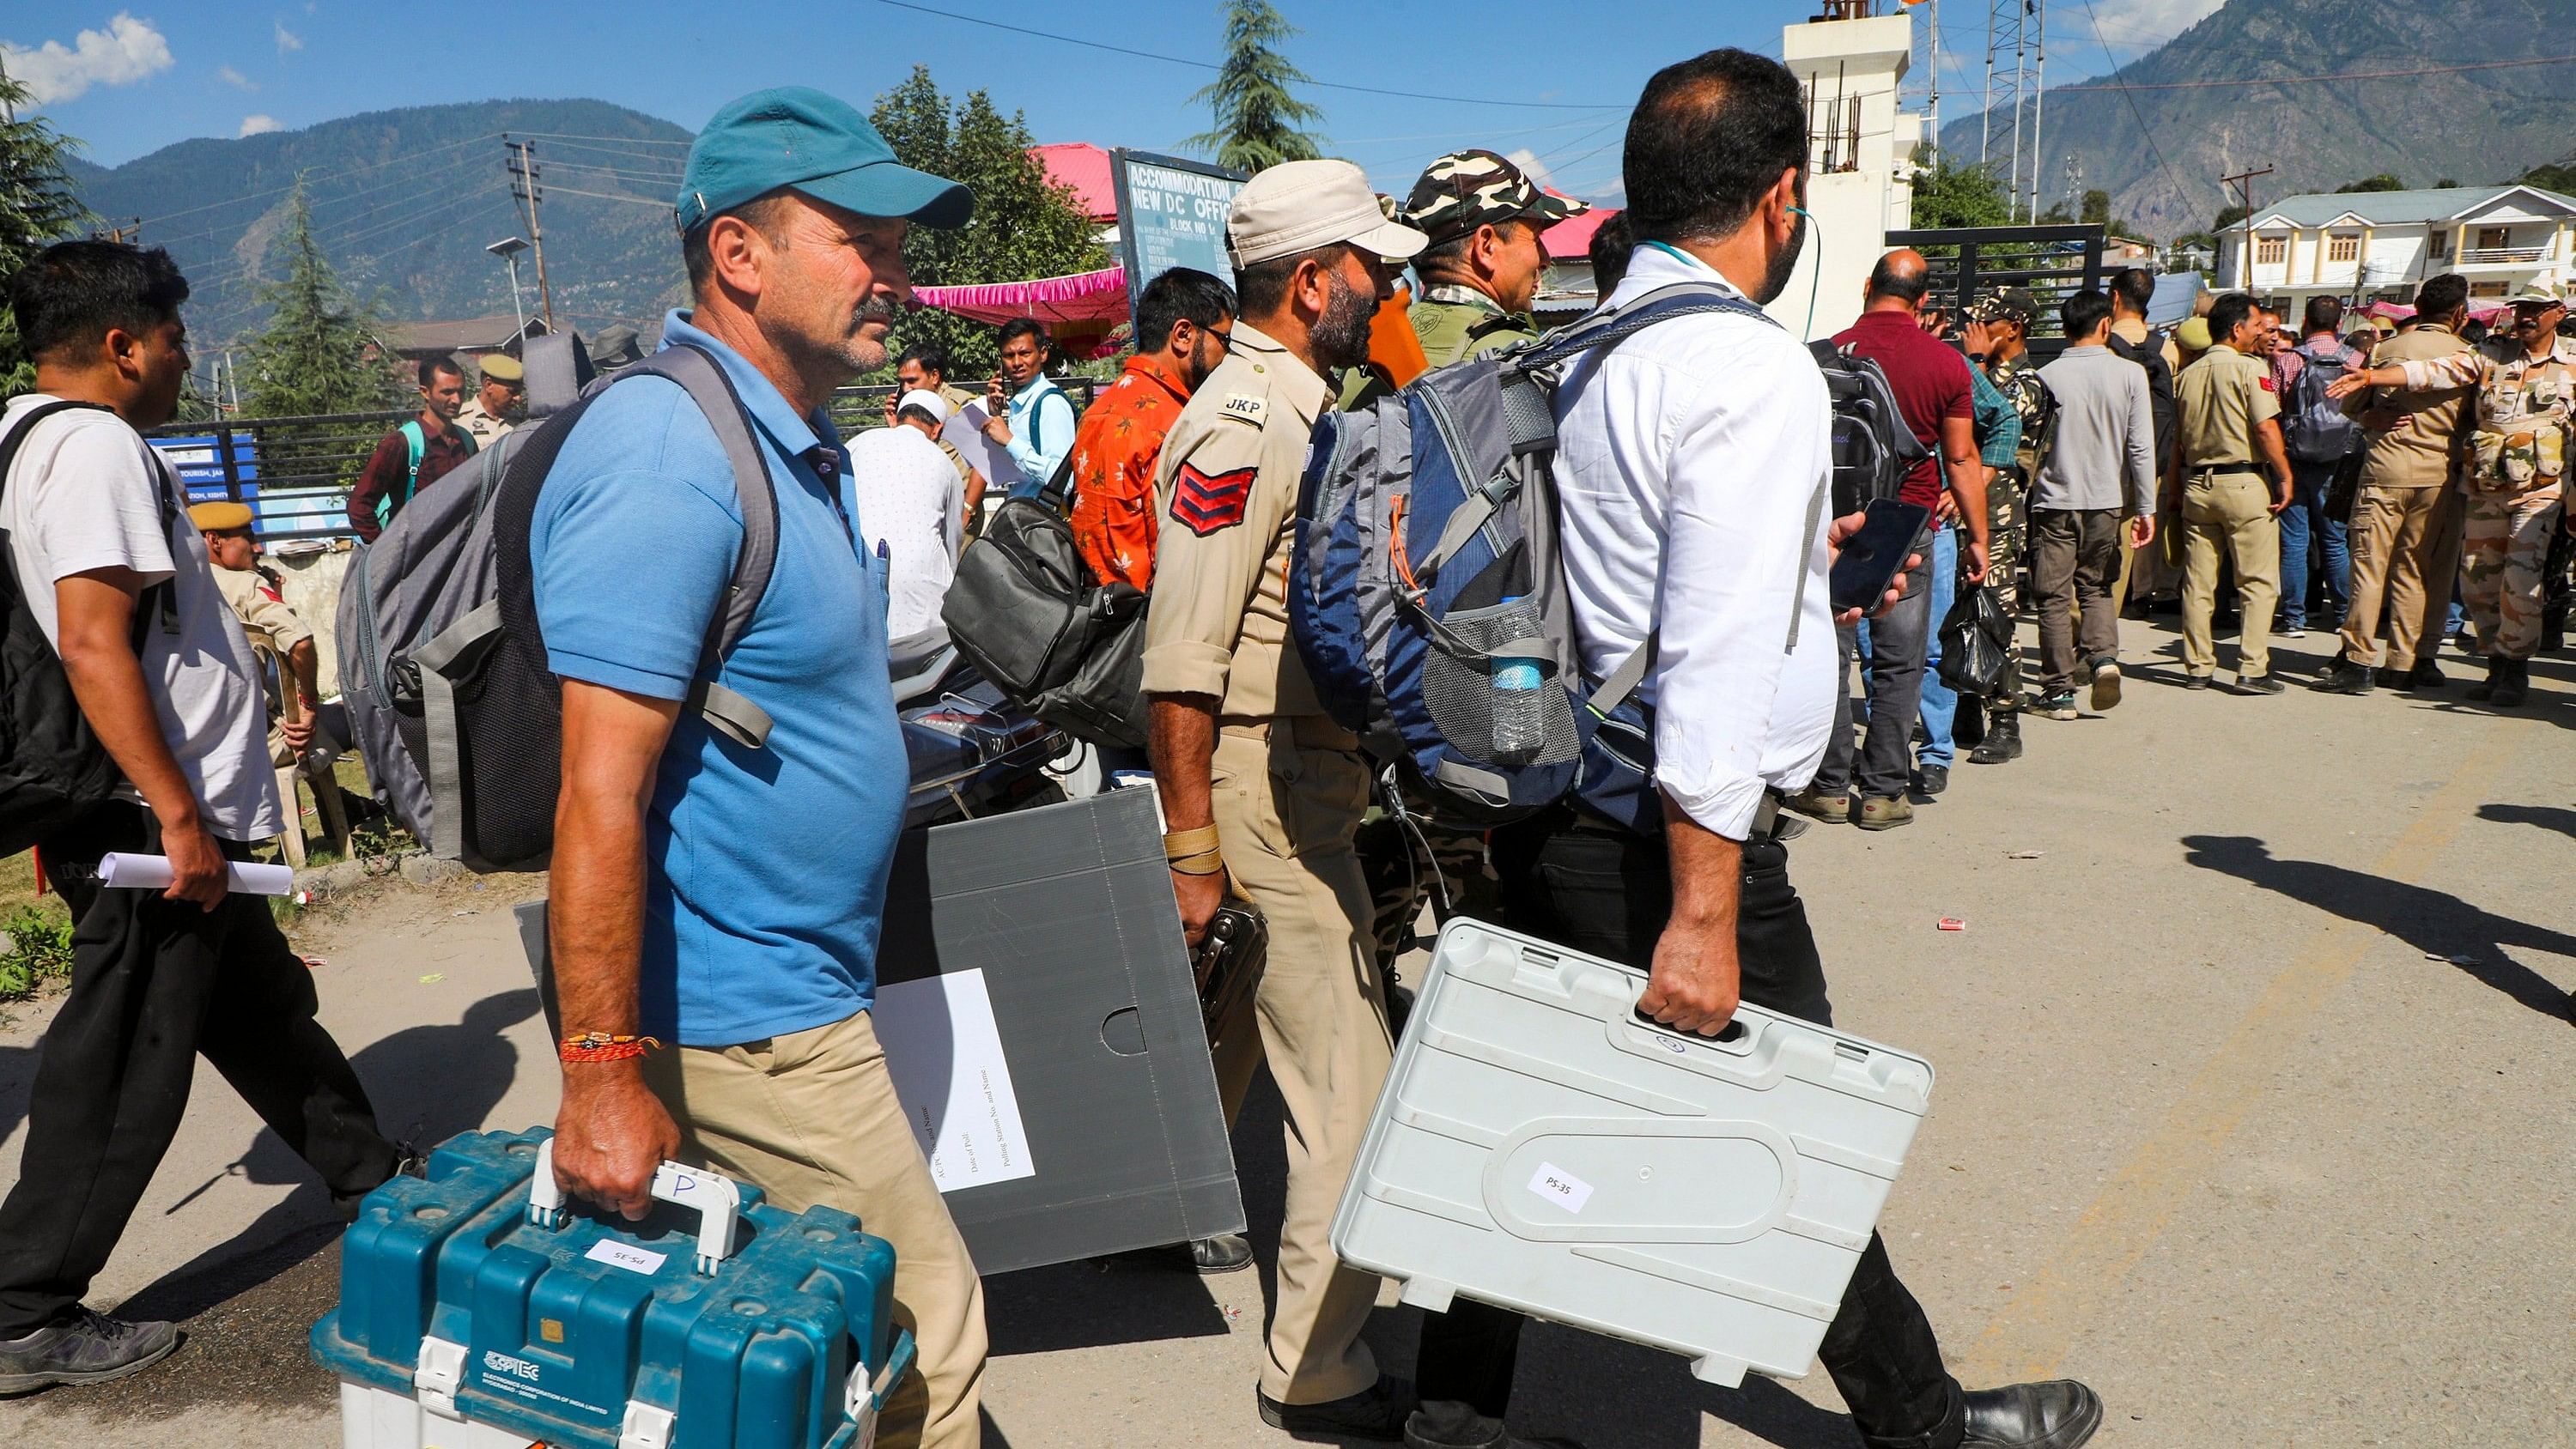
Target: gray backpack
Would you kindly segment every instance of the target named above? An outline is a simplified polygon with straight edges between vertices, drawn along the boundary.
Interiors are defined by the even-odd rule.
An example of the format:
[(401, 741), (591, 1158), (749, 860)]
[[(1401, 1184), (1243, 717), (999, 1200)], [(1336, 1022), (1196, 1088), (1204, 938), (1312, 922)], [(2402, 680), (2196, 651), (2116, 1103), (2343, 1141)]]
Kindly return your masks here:
[(337, 620), (345, 705), (353, 738), (379, 802), (436, 855), (482, 871), (540, 869), (546, 863), (559, 773), (559, 685), (544, 666), (529, 596), (527, 526), (547, 469), (589, 402), (629, 376), (660, 376), (684, 386), (705, 414), (736, 471), (745, 535), (726, 606), (718, 610), (692, 704), (729, 735), (756, 749), (765, 742), (768, 719), (757, 707), (712, 681), (716, 667), (745, 632), (766, 586), (777, 542), (776, 501), (747, 417), (719, 365), (697, 348), (676, 346), (611, 376), (591, 381), (573, 333), (528, 342), (530, 420), (412, 501), (354, 561), (342, 590)]

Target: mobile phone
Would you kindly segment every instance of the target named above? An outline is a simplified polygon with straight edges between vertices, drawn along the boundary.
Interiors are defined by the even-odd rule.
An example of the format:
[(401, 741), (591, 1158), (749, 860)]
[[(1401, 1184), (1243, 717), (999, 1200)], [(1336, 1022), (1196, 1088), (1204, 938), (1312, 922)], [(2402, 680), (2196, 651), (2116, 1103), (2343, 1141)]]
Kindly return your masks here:
[(1851, 609), (1874, 610), (1903, 569), (1933, 511), (1929, 507), (1880, 498), (1867, 503), (1862, 528), (1843, 544), (1830, 573), (1829, 599), (1836, 614)]

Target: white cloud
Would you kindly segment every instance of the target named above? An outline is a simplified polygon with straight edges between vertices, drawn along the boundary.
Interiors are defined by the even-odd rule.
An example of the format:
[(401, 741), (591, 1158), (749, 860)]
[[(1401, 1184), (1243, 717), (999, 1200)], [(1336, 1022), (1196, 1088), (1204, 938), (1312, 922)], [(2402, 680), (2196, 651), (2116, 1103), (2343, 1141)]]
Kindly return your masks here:
[(2091, 41), (2093, 23), (2098, 20), (2102, 39), (2125, 58), (2152, 48), (2178, 35), (2222, 7), (2226, 0), (2100, 0), (2079, 29), (2067, 30), (2063, 21), (2050, 38), (2058, 41), (2061, 34)]
[(229, 64), (218, 67), (217, 78), (226, 83), (246, 91), (258, 91), (259, 84)]
[(237, 133), (237, 138), (246, 137), (274, 132), (284, 129), (281, 123), (271, 116), (264, 114), (253, 114), (244, 118)]
[(305, 43), (302, 38), (288, 29), (280, 19), (273, 22), (276, 45), (280, 56), (302, 49)]
[(1508, 153), (1506, 159), (1519, 168), (1528, 179), (1543, 188), (1555, 186), (1552, 174), (1535, 152), (1528, 148), (1521, 148)]
[(104, 30), (81, 30), (70, 48), (55, 40), (30, 50), (0, 41), (0, 54), (5, 54), (9, 75), (26, 87), (36, 104), (73, 100), (95, 85), (122, 86), (170, 68), (174, 61), (164, 36), (150, 24), (119, 11)]

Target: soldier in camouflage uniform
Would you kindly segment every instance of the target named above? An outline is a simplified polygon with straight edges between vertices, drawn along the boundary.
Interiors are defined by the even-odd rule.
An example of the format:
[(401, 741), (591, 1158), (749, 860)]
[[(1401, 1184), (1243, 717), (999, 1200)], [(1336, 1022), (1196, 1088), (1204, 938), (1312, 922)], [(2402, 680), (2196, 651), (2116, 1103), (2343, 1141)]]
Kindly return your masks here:
[[(1554, 223), (1589, 212), (1588, 203), (1548, 194), (1508, 160), (1488, 150), (1470, 150), (1439, 157), (1421, 175), (1395, 219), (1428, 235), (1431, 244), (1412, 263), (1424, 287), (1407, 312), (1430, 368), (1507, 350), (1539, 335), (1529, 312), (1547, 264), (1540, 235)], [(1389, 968), (1410, 948), (1423, 905), (1436, 901), (1440, 920), (1459, 910), (1491, 918), (1491, 878), (1482, 833), (1445, 826), (1402, 800), (1387, 800), (1388, 807), (1406, 806), (1410, 823), (1389, 807), (1363, 826), (1357, 844), (1371, 890), (1379, 967)], [(1365, 369), (1352, 369), (1343, 388), (1345, 409), (1369, 405), (1385, 387)]]
[(2487, 679), (2467, 692), (2468, 698), (2513, 708), (2526, 700), (2528, 664), (2540, 641), (2547, 558), (2563, 514), (2562, 483), (2569, 458), (2576, 455), (2576, 351), (2556, 338), (2556, 326), (2567, 314), (2566, 302), (2546, 285), (2536, 284), (2514, 298), (2513, 330), (2471, 351), (2349, 372), (2329, 385), (2328, 396), (2340, 399), (2371, 385), (2425, 392), (2474, 384), (2479, 390), (2456, 477), (2466, 500), (2460, 587), (2490, 665)]
[[(2006, 615), (2018, 621), (2021, 565), (2025, 554), (2025, 493), (2043, 446), (2046, 392), (2026, 351), (2028, 327), (2039, 306), (2027, 289), (2007, 288), (1972, 305), (1969, 315), (1984, 326), (1991, 350), (1982, 358), (1971, 354), (1971, 361), (2012, 406), (2021, 423), (2019, 445), (2010, 468), (2000, 471), (1987, 489), (1989, 569), (1987, 579)], [(2016, 643), (1996, 692), (1985, 701), (1989, 715), (1984, 738), (1969, 758), (1976, 764), (2002, 764), (2020, 756), (2021, 665)]]

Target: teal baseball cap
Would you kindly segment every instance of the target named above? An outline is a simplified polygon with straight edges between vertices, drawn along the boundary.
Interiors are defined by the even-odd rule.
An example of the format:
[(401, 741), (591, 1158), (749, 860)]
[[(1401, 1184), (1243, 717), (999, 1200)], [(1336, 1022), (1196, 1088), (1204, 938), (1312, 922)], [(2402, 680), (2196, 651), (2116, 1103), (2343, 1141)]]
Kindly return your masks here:
[(942, 229), (962, 226), (973, 212), (974, 196), (965, 185), (901, 165), (890, 146), (863, 114), (841, 100), (811, 87), (775, 87), (751, 93), (720, 109), (690, 147), (676, 204), (677, 225), (684, 234), (715, 216), (782, 187), (864, 216), (909, 219)]

